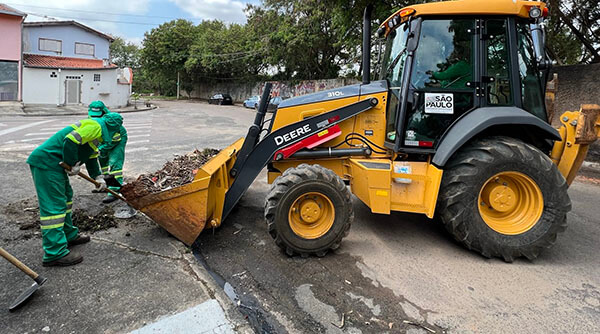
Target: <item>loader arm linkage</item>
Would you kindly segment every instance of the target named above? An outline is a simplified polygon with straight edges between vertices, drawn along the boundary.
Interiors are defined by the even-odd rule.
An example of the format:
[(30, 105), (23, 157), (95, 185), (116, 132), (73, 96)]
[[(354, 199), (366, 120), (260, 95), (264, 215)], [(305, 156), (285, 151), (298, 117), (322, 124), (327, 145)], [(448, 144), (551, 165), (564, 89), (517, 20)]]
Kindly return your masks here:
[[(317, 136), (325, 131), (350, 118), (377, 106), (378, 102), (377, 98), (370, 98), (297, 122), (288, 125), (270, 133), (259, 142), (254, 145), (246, 145), (246, 141), (238, 154), (238, 157), (244, 157), (243, 161), (235, 166), (234, 181), (225, 196), (225, 201), (221, 221), (225, 220), (228, 215), (265, 166), (273, 159), (276, 152), (316, 135)], [(250, 138), (248, 136), (246, 140), (255, 141), (255, 138)]]
[(596, 105), (582, 105), (581, 110), (577, 112), (572, 111), (566, 112), (561, 116), (561, 127), (558, 129), (563, 140), (555, 143), (551, 155), (551, 159), (557, 166), (569, 185), (573, 182), (588, 152), (590, 145), (594, 143), (600, 134), (600, 106)]

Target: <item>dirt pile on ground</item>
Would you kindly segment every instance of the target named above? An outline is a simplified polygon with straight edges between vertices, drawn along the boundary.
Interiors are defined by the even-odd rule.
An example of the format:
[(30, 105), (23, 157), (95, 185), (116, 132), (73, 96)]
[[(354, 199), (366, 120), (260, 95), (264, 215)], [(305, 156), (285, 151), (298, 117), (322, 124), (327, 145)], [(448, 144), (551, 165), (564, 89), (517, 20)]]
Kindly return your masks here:
[(185, 155), (176, 156), (173, 160), (168, 162), (159, 170), (150, 174), (142, 174), (134, 182), (126, 184), (121, 190), (121, 194), (129, 200), (141, 197), (187, 184), (192, 182), (200, 167), (217, 154), (220, 150), (210, 149), (196, 150)]
[(89, 215), (87, 211), (79, 209), (73, 210), (72, 215), (72, 219), (74, 226), (76, 226), (82, 231), (94, 233), (95, 232), (118, 226), (117, 222), (115, 220), (114, 215), (114, 211), (110, 207), (106, 207), (101, 211), (94, 215)]

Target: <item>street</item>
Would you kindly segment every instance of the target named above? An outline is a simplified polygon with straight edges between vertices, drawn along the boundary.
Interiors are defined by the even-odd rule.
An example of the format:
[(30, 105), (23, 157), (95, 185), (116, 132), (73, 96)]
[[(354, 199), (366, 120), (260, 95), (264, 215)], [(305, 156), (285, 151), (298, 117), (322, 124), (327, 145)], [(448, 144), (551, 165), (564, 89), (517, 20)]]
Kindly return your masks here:
[[(354, 197), (355, 220), (349, 235), (338, 250), (322, 258), (287, 257), (275, 244), (269, 235), (263, 217), (264, 201), (269, 189), (264, 170), (231, 214), (215, 232), (204, 231), (190, 251), (205, 265), (232, 286), (238, 298), (237, 307), (255, 331), (302, 333), (398, 333), (600, 333), (600, 221), (597, 217), (600, 194), (600, 184), (576, 180), (569, 192), (574, 207), (568, 217), (569, 227), (558, 239), (555, 245), (533, 261), (520, 259), (511, 264), (495, 259), (486, 259), (456, 244), (440, 224), (423, 216), (408, 214), (376, 215)], [(156, 110), (122, 114), (129, 134), (124, 171), (126, 180), (158, 169), (176, 154), (184, 154), (196, 148), (224, 148), (245, 134), (254, 117), (254, 111), (236, 106), (217, 106), (204, 103), (162, 101)], [(130, 259), (102, 258), (97, 254), (86, 255), (85, 266), (118, 266), (120, 261), (149, 270), (149, 277), (127, 277), (127, 270), (120, 271), (101, 284), (118, 285), (120, 280), (141, 279), (137, 295), (156, 301), (145, 305), (154, 309), (140, 310), (144, 320), (135, 317), (136, 304), (116, 305), (121, 297), (114, 295), (101, 303), (106, 314), (85, 329), (89, 333), (130, 331), (166, 315), (173, 314), (196, 304), (195, 291), (204, 289), (200, 280), (187, 278), (190, 270), (179, 270), (180, 252), (185, 253), (184, 247), (150, 221), (140, 227), (153, 238), (142, 246), (149, 251), (169, 248), (173, 255), (157, 258), (155, 265), (148, 264), (132, 250)], [(34, 117), (0, 116), (0, 124), (1, 212), (11, 204), (32, 200), (35, 193), (26, 159), (33, 149), (54, 133), (85, 116), (60, 116)], [(59, 274), (62, 284), (88, 279), (79, 276), (77, 268), (41, 268), (41, 242), (39, 237), (26, 240), (13, 237), (0, 237), (3, 247), (19, 256), (24, 251), (29, 265), (52, 279)], [(33, 305), (16, 316), (0, 310), (0, 333), (38, 331), (45, 327), (23, 323), (32, 319)], [(4, 282), (25, 281), (25, 276), (0, 260), (0, 303), (3, 309), (17, 290)], [(60, 324), (67, 324), (78, 306), (73, 304), (68, 311), (53, 311), (56, 317), (43, 320), (57, 323), (52, 332), (78, 332), (77, 328), (61, 329)], [(77, 200), (89, 201), (90, 186), (77, 179), (73, 184)], [(172, 292), (159, 284), (171, 280), (181, 283), (168, 301), (156, 300)], [(39, 312), (52, 308), (51, 299), (47, 295), (42, 302), (35, 304)], [(90, 293), (83, 283), (64, 293)], [(89, 311), (77, 321), (84, 322), (95, 312)], [(97, 250), (102, 251), (109, 245), (98, 243)], [(139, 227), (127, 225), (127, 232)]]

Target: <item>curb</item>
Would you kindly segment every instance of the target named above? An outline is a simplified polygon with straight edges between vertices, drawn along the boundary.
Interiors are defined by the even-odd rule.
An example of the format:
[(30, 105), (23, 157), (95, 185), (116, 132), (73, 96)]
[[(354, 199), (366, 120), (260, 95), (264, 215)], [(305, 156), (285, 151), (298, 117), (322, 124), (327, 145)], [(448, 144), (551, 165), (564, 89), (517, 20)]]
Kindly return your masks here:
[(239, 312), (238, 307), (227, 295), (222, 288), (219, 287), (211, 276), (207, 273), (206, 269), (199, 265), (196, 259), (192, 253), (183, 254), (183, 257), (190, 267), (200, 280), (206, 293), (213, 298), (220, 304), (224, 311), (227, 319), (229, 320), (235, 332), (237, 333), (250, 334), (255, 332), (243, 315)]
[[(65, 112), (57, 113), (59, 112), (53, 113), (28, 113), (22, 112), (24, 113), (0, 113), (0, 116), (13, 116), (36, 117), (42, 117), (47, 116), (45, 117), (67, 116), (83, 116), (87, 115), (87, 112)], [(158, 106), (154, 105), (152, 107), (140, 109), (132, 110), (113, 110), (110, 112), (115, 112), (120, 114), (127, 113), (131, 113), (148, 111), (158, 109)]]

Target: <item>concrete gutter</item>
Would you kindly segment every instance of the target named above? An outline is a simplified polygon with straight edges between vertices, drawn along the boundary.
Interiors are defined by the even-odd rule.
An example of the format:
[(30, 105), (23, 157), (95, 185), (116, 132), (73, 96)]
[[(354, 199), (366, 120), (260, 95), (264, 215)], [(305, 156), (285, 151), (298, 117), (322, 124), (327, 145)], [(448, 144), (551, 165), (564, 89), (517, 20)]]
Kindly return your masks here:
[[(75, 115), (86, 116), (87, 114), (87, 109), (80, 111), (71, 111), (51, 110), (43, 112), (28, 112), (24, 111), (20, 113), (16, 112), (9, 112), (5, 113), (0, 110), (0, 116), (17, 116), (34, 117), (47, 116), (51, 117), (60, 116), (77, 116)], [(126, 109), (119, 109), (111, 110), (111, 112), (123, 113), (127, 113), (142, 112), (156, 109), (158, 108), (155, 104), (150, 107), (146, 107), (135, 109), (128, 108)]]

